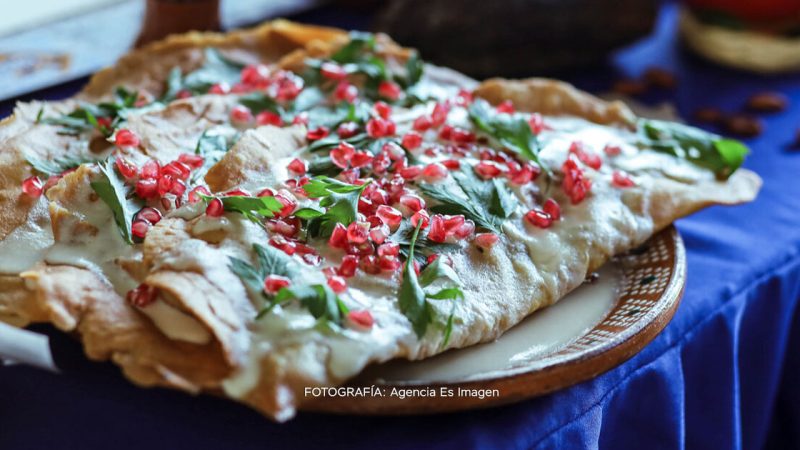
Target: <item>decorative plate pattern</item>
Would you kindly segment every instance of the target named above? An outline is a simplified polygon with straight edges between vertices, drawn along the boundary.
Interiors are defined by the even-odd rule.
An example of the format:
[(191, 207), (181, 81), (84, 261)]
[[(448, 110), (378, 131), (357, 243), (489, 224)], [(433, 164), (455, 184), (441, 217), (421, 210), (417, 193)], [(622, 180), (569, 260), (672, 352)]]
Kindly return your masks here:
[[(509, 403), (541, 395), (585, 381), (613, 368), (630, 358), (651, 341), (670, 321), (682, 297), (686, 276), (685, 250), (680, 236), (674, 227), (669, 227), (653, 237), (641, 247), (615, 258), (619, 273), (614, 304), (610, 311), (594, 326), (558, 350), (510, 368), (485, 372), (459, 380), (441, 383), (419, 382), (389, 382), (359, 378), (347, 386), (366, 389), (374, 394), (363, 395), (328, 396), (309, 403), (304, 409), (329, 412), (367, 414), (416, 414), (452, 411), (486, 407)], [(461, 396), (447, 397), (437, 394), (448, 391), (496, 389), (498, 394), (482, 398), (478, 396)], [(416, 388), (436, 391), (437, 395), (413, 395), (402, 398), (386, 394), (393, 388), (403, 389)], [(376, 389), (382, 390), (383, 395), (374, 395)]]

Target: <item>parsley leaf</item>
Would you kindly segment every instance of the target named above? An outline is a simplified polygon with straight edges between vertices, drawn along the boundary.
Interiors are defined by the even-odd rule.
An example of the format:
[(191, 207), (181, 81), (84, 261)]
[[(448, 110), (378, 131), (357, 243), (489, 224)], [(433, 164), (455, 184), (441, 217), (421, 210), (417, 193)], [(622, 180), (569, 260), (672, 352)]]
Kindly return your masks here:
[[(278, 200), (273, 197), (226, 196), (218, 197), (222, 202), (225, 211), (240, 213), (250, 220), (260, 224), (266, 218), (271, 218), (284, 207)], [(207, 201), (213, 200), (215, 197), (200, 194), (200, 197)]]
[(315, 141), (308, 146), (306, 150), (309, 152), (314, 152), (331, 149), (336, 146), (341, 142), (346, 142), (354, 146), (359, 147), (363, 144), (369, 141), (370, 137), (365, 133), (361, 133), (348, 138), (342, 139), (335, 135), (330, 135), (316, 141)]
[(547, 170), (539, 160), (540, 145), (536, 136), (532, 132), (529, 124), (525, 119), (516, 115), (498, 113), (485, 99), (476, 99), (470, 106), (468, 112), (471, 120), (476, 127), (496, 140), (503, 146), (512, 151), (524, 159), (534, 162), (545, 170)]
[[(415, 229), (411, 239), (408, 258), (403, 268), (403, 279), (398, 294), (398, 303), (401, 311), (409, 320), (418, 338), (422, 338), (425, 334), (430, 323), (434, 321), (434, 310), (429, 300), (453, 300), (453, 305), (445, 323), (442, 347), (446, 346), (449, 341), (454, 321), (455, 301), (464, 298), (463, 292), (459, 286), (460, 281), (455, 271), (443, 262), (443, 258), (438, 258), (421, 272), (418, 278), (413, 264), (415, 247), (421, 227), (421, 222)], [(426, 292), (425, 288), (442, 279), (445, 279), (445, 283), (451, 285), (434, 292)]]
[(315, 318), (340, 324), (349, 311), (347, 307), (328, 285), (316, 284), (314, 285), (308, 285), (292, 286), (281, 289), (275, 297), (273, 304), (282, 304), (295, 299), (299, 301), (301, 305), (308, 309)]
[(50, 159), (40, 159), (32, 157), (26, 157), (26, 159), (33, 168), (40, 173), (49, 176), (57, 176), (67, 171), (78, 167), (84, 164), (96, 163), (102, 160), (94, 159), (85, 156), (77, 155), (67, 155), (63, 157)]
[[(56, 125), (63, 127), (62, 134), (77, 135), (97, 128), (104, 136), (109, 136), (120, 122), (126, 118), (130, 111), (136, 110), (135, 105), (138, 93), (129, 91), (119, 86), (115, 91), (113, 102), (102, 102), (96, 105), (86, 102), (81, 103), (80, 107), (67, 114), (55, 117), (43, 118), (41, 114), (37, 118), (37, 123)], [(111, 119), (110, 126), (103, 126), (99, 124), (98, 118)]]
[(737, 140), (724, 138), (718, 135), (696, 128), (682, 124), (664, 121), (643, 119), (638, 122), (639, 133), (641, 137), (640, 145), (684, 159), (696, 165), (712, 170), (718, 179), (724, 180), (730, 177), (742, 164), (749, 151), (746, 145)]
[(269, 312), (276, 304), (273, 297), (268, 295), (264, 292), (264, 281), (267, 276), (272, 275), (286, 276), (291, 279), (296, 279), (302, 270), (297, 262), (283, 252), (271, 246), (265, 247), (254, 243), (253, 248), (256, 255), (257, 265), (254, 266), (243, 260), (233, 257), (229, 257), (229, 268), (242, 279), (245, 285), (251, 293), (257, 293), (269, 305), (259, 313), (259, 317)]
[(400, 247), (401, 254), (407, 258), (411, 256), (417, 259), (419, 264), (427, 264), (427, 255), (435, 253), (442, 253), (454, 250), (458, 248), (457, 244), (434, 242), (420, 236), (414, 241), (415, 247), (414, 255), (410, 255), (410, 248), (415, 228), (411, 224), (409, 220), (404, 219), (398, 228), (388, 239), (392, 242), (397, 243)]
[(115, 221), (124, 240), (129, 244), (133, 244), (133, 240), (131, 232), (132, 217), (137, 209), (127, 201), (127, 195), (128, 189), (121, 178), (116, 174), (114, 160), (115, 159), (111, 158), (99, 166), (103, 178), (99, 181), (91, 182), (90, 186), (109, 207), (112, 211)]
[(339, 63), (350, 63), (355, 61), (364, 53), (374, 51), (376, 42), (374, 35), (370, 33), (353, 31), (349, 34), (350, 39), (349, 42), (332, 55), (331, 59)]
[(472, 170), (451, 173), (455, 181), (448, 181), (436, 185), (424, 184), (420, 185), (422, 192), (440, 203), (431, 207), (430, 210), (437, 213), (453, 215), (460, 214), (474, 221), (476, 226), (500, 233), (503, 221), (512, 215), (517, 206), (517, 200), (509, 191), (502, 181), (496, 179), (491, 181), (484, 181), (477, 177)]
[(360, 185), (352, 185), (324, 176), (318, 176), (302, 187), (310, 198), (321, 198), (319, 205), (327, 210), (324, 213), (318, 210), (310, 208), (303, 208), (295, 212), (294, 215), (308, 221), (307, 232), (310, 237), (325, 237), (330, 236), (336, 224), (340, 223), (346, 226), (355, 221), (358, 213), (358, 202), (361, 194), (368, 184)]
[(194, 94), (205, 94), (214, 84), (221, 83), (233, 84), (239, 81), (244, 65), (229, 59), (222, 55), (220, 51), (214, 48), (208, 47), (204, 49), (205, 60), (201, 67), (183, 76), (179, 68), (174, 68), (170, 73), (166, 83), (165, 92), (159, 100), (165, 103), (174, 100), (180, 90), (186, 90)]

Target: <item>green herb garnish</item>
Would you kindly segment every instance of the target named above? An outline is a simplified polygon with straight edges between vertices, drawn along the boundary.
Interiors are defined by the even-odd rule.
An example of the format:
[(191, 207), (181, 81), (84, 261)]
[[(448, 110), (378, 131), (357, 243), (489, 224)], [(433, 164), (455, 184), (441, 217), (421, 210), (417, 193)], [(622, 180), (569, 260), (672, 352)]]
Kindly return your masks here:
[(529, 123), (523, 118), (516, 115), (498, 113), (486, 100), (476, 99), (470, 106), (468, 112), (471, 120), (477, 128), (496, 140), (499, 144), (513, 152), (523, 159), (534, 162), (544, 170), (548, 170), (539, 159), (540, 145), (536, 136), (532, 133)]
[(713, 171), (718, 179), (724, 180), (730, 177), (742, 164), (749, 151), (748, 147), (740, 141), (723, 137), (694, 127), (672, 122), (642, 119), (638, 123), (639, 133), (641, 137), (640, 145), (661, 152), (686, 160), (696, 165)]
[(234, 84), (239, 81), (244, 65), (224, 57), (218, 49), (208, 47), (204, 51), (205, 61), (201, 67), (183, 76), (179, 68), (174, 68), (170, 73), (167, 80), (165, 91), (159, 101), (166, 103), (174, 99), (180, 91), (185, 90), (195, 94), (205, 94), (214, 84), (223, 83)]
[(297, 300), (317, 319), (338, 324), (340, 324), (349, 311), (347, 307), (328, 285), (318, 284), (310, 285), (291, 286), (281, 289), (276, 295), (273, 301), (273, 305), (284, 304), (292, 300)]
[(293, 215), (308, 221), (307, 232), (310, 237), (325, 237), (330, 236), (336, 224), (341, 222), (345, 227), (357, 219), (359, 197), (368, 184), (360, 185), (352, 185), (324, 176), (318, 176), (302, 187), (310, 198), (320, 198), (319, 206), (326, 209), (324, 212), (313, 208), (303, 208), (296, 211)]
[(477, 226), (497, 233), (501, 232), (502, 223), (513, 214), (517, 206), (517, 200), (501, 180), (495, 179), (488, 181), (482, 180), (475, 175), (473, 171), (469, 170), (452, 173), (454, 181), (448, 181), (434, 185), (424, 184), (420, 185), (422, 192), (440, 203), (429, 208), (432, 212), (451, 215), (460, 214), (474, 221)]
[(241, 278), (245, 285), (251, 293), (259, 295), (268, 305), (266, 309), (260, 312), (259, 316), (264, 315), (275, 306), (274, 297), (264, 293), (264, 281), (267, 276), (272, 275), (286, 276), (291, 279), (296, 279), (301, 270), (300, 266), (291, 257), (280, 250), (270, 246), (265, 247), (254, 243), (253, 248), (256, 255), (256, 266), (238, 258), (230, 257), (230, 269)]
[[(273, 197), (228, 196), (218, 197), (221, 201), (225, 211), (240, 213), (253, 222), (263, 225), (263, 220), (272, 217), (284, 207), (278, 200)], [(200, 197), (207, 201), (213, 200), (216, 197), (204, 195), (200, 194)]]
[(66, 155), (66, 156), (47, 160), (30, 157), (25, 157), (29, 164), (39, 173), (49, 176), (57, 176), (69, 170), (74, 169), (84, 164), (90, 164), (100, 162), (101, 160), (79, 155)]
[[(434, 321), (435, 312), (429, 300), (449, 300), (453, 302), (451, 310), (444, 326), (444, 335), (442, 347), (446, 346), (449, 341), (454, 321), (455, 301), (465, 297), (459, 285), (460, 281), (456, 273), (442, 261), (442, 257), (438, 258), (420, 273), (419, 278), (414, 268), (414, 253), (421, 226), (421, 221), (413, 232), (409, 252), (409, 256), (403, 267), (403, 278), (398, 295), (398, 303), (401, 311), (409, 320), (418, 338), (422, 338), (425, 334), (429, 325)], [(426, 292), (425, 288), (442, 279), (449, 285), (434, 292)]]
[(129, 189), (118, 175), (115, 169), (114, 159), (112, 157), (103, 164), (98, 165), (103, 178), (99, 181), (91, 182), (90, 185), (104, 203), (106, 203), (112, 211), (115, 221), (124, 240), (129, 244), (133, 244), (131, 230), (132, 218), (135, 212), (138, 208), (130, 204), (127, 198)]
[[(110, 135), (120, 122), (124, 120), (132, 110), (136, 110), (135, 105), (138, 94), (120, 87), (116, 89), (113, 101), (94, 104), (84, 102), (72, 112), (64, 115), (53, 117), (42, 117), (41, 111), (37, 118), (38, 123), (62, 126), (61, 134), (78, 135), (84, 132), (96, 129), (106, 136)], [(98, 118), (110, 119), (109, 126), (100, 125)]]

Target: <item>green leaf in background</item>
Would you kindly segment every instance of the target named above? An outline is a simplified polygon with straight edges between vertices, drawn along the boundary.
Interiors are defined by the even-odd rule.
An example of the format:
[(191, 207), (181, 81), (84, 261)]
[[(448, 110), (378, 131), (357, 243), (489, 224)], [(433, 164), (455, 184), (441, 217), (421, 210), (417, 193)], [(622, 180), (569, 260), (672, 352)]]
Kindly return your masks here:
[(240, 135), (236, 129), (229, 127), (219, 126), (206, 129), (200, 137), (195, 148), (195, 154), (203, 156), (204, 160), (203, 168), (196, 170), (192, 173), (192, 182), (195, 183), (205, 175), (211, 167), (218, 163), (235, 143), (238, 139)]
[(352, 31), (349, 36), (350, 38), (349, 42), (332, 55), (331, 59), (341, 64), (355, 62), (363, 53), (373, 51), (375, 48), (375, 38), (373, 34), (369, 33)]
[(114, 159), (112, 157), (104, 164), (99, 165), (102, 176), (101, 180), (89, 183), (93, 190), (97, 193), (101, 200), (108, 205), (112, 212), (116, 223), (123, 238), (129, 244), (133, 244), (131, 231), (132, 217), (136, 209), (132, 208), (127, 199), (128, 188), (115, 171)]
[(184, 89), (194, 94), (205, 94), (216, 83), (227, 83), (232, 85), (239, 81), (244, 65), (224, 57), (218, 49), (207, 47), (204, 51), (205, 60), (201, 67), (183, 76), (179, 67), (173, 68), (167, 79), (164, 93), (158, 101), (165, 103), (174, 100), (178, 93)]
[(63, 157), (50, 159), (40, 159), (32, 157), (25, 157), (29, 164), (39, 173), (49, 176), (57, 176), (68, 170), (74, 169), (84, 164), (89, 164), (103, 161), (86, 156), (76, 155), (67, 155)]
[(648, 148), (675, 156), (712, 171), (718, 179), (725, 180), (740, 167), (749, 151), (746, 145), (737, 140), (724, 138), (718, 135), (693, 127), (677, 123), (664, 121), (641, 119), (638, 123), (640, 137), (640, 146)]

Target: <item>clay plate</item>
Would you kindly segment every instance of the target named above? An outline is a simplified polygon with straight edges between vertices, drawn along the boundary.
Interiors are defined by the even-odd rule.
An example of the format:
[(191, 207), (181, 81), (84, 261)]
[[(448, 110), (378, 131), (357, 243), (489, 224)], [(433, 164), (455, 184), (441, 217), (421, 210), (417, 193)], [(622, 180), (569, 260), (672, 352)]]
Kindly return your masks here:
[[(302, 409), (338, 413), (396, 415), (433, 413), (481, 408), (510, 403), (552, 392), (598, 376), (629, 359), (651, 341), (670, 321), (682, 297), (686, 276), (685, 250), (680, 236), (673, 226), (657, 234), (640, 248), (615, 258), (601, 270), (598, 281), (585, 284), (555, 305), (535, 313), (494, 342), (449, 352), (423, 361), (395, 361), (371, 367), (347, 386), (371, 387), (372, 393), (378, 388), (384, 395), (310, 397)], [(449, 389), (458, 394), (459, 389), (476, 390), (497, 389), (493, 394), (483, 397), (468, 395), (441, 396)], [(403, 389), (416, 388), (428, 395), (411, 395), (404, 398), (392, 394), (393, 388)]]

